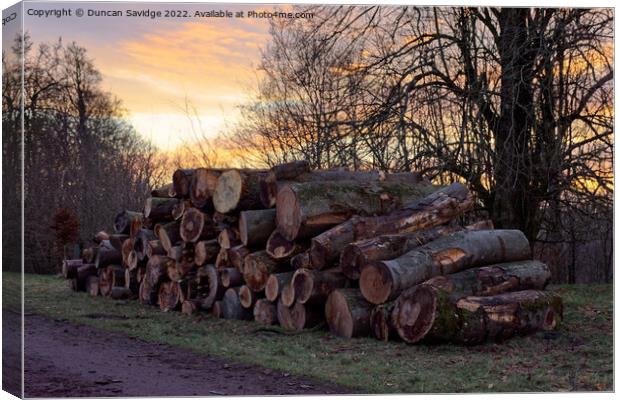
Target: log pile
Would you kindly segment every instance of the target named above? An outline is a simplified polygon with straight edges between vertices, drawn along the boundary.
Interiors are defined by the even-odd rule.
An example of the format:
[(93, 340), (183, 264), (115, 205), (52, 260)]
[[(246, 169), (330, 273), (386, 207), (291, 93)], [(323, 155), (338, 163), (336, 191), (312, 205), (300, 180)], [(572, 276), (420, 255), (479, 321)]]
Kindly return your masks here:
[(61, 271), (74, 290), (117, 299), (134, 299), (167, 312), (177, 310), (187, 314), (208, 312), (219, 318), (253, 320), (262, 325), (278, 325), (287, 330), (302, 330), (325, 324), (333, 334), (346, 337), (373, 336), (380, 340), (399, 339), (411, 344), (423, 341), (446, 341), (458, 343), (478, 343), (487, 340), (503, 340), (514, 335), (556, 328), (562, 317), (562, 299), (544, 289), (550, 277), (549, 269), (541, 262), (531, 260), (530, 244), (522, 232), (515, 230), (495, 230), (488, 220), (462, 227), (457, 221), (474, 206), (472, 195), (464, 185), (435, 186), (416, 173), (387, 173), (328, 170), (312, 171), (306, 161), (295, 161), (268, 169), (178, 169), (169, 185), (153, 190), (141, 211), (122, 210), (113, 221), (114, 233), (98, 232), (79, 260), (64, 260)]

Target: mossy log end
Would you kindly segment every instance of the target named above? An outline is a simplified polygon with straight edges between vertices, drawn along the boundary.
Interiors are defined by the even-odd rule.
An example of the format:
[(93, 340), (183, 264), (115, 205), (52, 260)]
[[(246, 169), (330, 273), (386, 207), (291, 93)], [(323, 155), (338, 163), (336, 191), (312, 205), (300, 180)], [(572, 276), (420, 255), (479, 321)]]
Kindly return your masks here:
[(238, 170), (234, 169), (223, 172), (218, 178), (213, 195), (213, 203), (215, 210), (221, 213), (228, 213), (237, 210), (242, 210), (261, 209), (263, 207), (260, 201), (260, 186), (259, 182), (262, 176), (266, 174), (267, 170), (250, 170), (252, 169)]
[(295, 272), (290, 270), (289, 272), (275, 273), (270, 275), (265, 286), (265, 295), (268, 300), (274, 302), (277, 300), (280, 294), (285, 286), (290, 284), (291, 281)]
[(254, 307), (253, 312), (255, 321), (262, 325), (273, 325), (277, 323), (277, 305), (274, 303), (265, 299), (258, 299)]
[(435, 276), (450, 274), (481, 265), (504, 262), (524, 260), (531, 257), (531, 252), (528, 240), (522, 232), (517, 230), (483, 230), (458, 232), (437, 239), (391, 260), (373, 262), (363, 267), (360, 277), (360, 288), (363, 295), (368, 301), (374, 304), (381, 304), (389, 300), (393, 300), (406, 289)]
[(243, 277), (247, 285), (254, 291), (260, 291), (264, 290), (270, 275), (279, 272), (285, 272), (291, 268), (287, 261), (277, 260), (269, 256), (265, 250), (248, 254), (244, 259), (243, 272)]
[(338, 288), (342, 288), (346, 286), (348, 282), (345, 276), (338, 270), (334, 269), (322, 271), (303, 269), (298, 269), (295, 273), (292, 279), (296, 300), (302, 304), (324, 304), (327, 298), (331, 292)]
[(359, 291), (359, 289), (351, 288), (346, 289), (336, 289), (328, 297), (325, 307), (325, 315), (330, 331), (335, 335), (348, 338), (362, 336), (367, 336), (370, 332), (370, 315), (374, 307), (374, 305), (366, 301)]
[(241, 211), (239, 215), (239, 239), (244, 245), (249, 247), (264, 246), (265, 244), (276, 227), (276, 209), (264, 209), (262, 210), (253, 210)]

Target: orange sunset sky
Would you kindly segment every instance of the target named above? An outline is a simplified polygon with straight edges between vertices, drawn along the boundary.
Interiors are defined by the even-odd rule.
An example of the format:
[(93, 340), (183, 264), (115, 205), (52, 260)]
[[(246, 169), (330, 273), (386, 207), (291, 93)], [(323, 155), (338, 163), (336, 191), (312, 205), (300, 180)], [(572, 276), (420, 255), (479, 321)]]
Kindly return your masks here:
[[(24, 26), (35, 43), (54, 41), (60, 38), (67, 43), (74, 41), (86, 48), (103, 76), (103, 87), (121, 99), (131, 121), (136, 130), (162, 149), (168, 150), (193, 139), (192, 123), (213, 138), (228, 125), (233, 124), (239, 116), (236, 106), (243, 102), (250, 88), (257, 82), (257, 67), (260, 61), (260, 49), (269, 41), (269, 23), (267, 19), (238, 18), (139, 18), (126, 16), (126, 10), (188, 10), (192, 16), (195, 11), (228, 10), (233, 12), (255, 10), (274, 10), (276, 6), (266, 5), (131, 3), (52, 3), (28, 2), (25, 6)], [(61, 7), (88, 10), (123, 10), (124, 17), (82, 16), (42, 18), (28, 14), (28, 9), (45, 10)], [(189, 119), (185, 111), (186, 103), (194, 108), (198, 118)]]

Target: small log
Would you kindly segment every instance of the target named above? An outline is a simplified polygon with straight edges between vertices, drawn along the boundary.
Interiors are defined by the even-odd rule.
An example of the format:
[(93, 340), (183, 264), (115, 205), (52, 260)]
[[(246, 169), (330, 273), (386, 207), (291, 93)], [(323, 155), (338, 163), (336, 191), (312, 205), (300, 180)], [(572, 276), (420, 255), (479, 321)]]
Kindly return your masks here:
[(136, 234), (134, 241), (133, 249), (136, 253), (138, 260), (142, 260), (147, 256), (146, 251), (149, 242), (156, 239), (156, 236), (153, 230), (147, 229), (140, 229)]
[(156, 240), (151, 240), (147, 242), (145, 251), (146, 257), (150, 258), (156, 255), (165, 255), (166, 251), (161, 244), (160, 240), (154, 239)]
[(285, 329), (288, 330), (298, 331), (314, 327), (324, 320), (323, 314), (319, 308), (315, 308), (296, 302), (291, 307), (287, 306), (280, 300), (277, 305), (277, 315), (279, 324)]
[(239, 219), (239, 238), (244, 245), (248, 247), (264, 246), (265, 244), (276, 227), (276, 213), (275, 209), (266, 209), (262, 210), (250, 210), (240, 212)]
[(406, 289), (433, 277), (457, 272), (470, 268), (487, 264), (524, 260), (531, 257), (531, 252), (528, 240), (522, 232), (517, 230), (483, 230), (457, 232), (418, 247), (392, 260), (372, 262), (363, 267), (360, 277), (360, 289), (365, 298), (373, 304), (381, 304), (389, 300), (393, 300)]
[(290, 269), (290, 265), (285, 261), (272, 259), (265, 250), (252, 253), (248, 254), (245, 258), (243, 269), (243, 277), (247, 285), (254, 291), (263, 291), (270, 275), (279, 272), (285, 272)]
[(159, 188), (154, 188), (156, 189), (151, 190), (151, 196), (154, 197), (163, 197), (161, 198), (170, 197), (175, 197), (175, 195), (173, 187), (173, 183), (169, 183)]
[(235, 268), (226, 268), (221, 270), (220, 271), (221, 279), (222, 283), (225, 288), (231, 287), (235, 287), (243, 285), (245, 281), (242, 274)]
[(290, 282), (290, 283), (283, 286), (281, 291), (280, 293), (280, 297), (279, 301), (281, 301), (285, 306), (290, 307), (295, 303), (295, 291), (292, 282)]
[(361, 336), (367, 336), (370, 332), (370, 314), (375, 306), (366, 301), (358, 289), (349, 288), (351, 289), (335, 289), (329, 296), (326, 303), (325, 310), (326, 319), (330, 330), (335, 335), (349, 338)]
[(216, 238), (215, 226), (210, 216), (195, 208), (190, 208), (185, 211), (180, 224), (180, 236), (183, 241), (190, 242), (194, 242)]
[(133, 298), (134, 294), (131, 290), (123, 286), (116, 286), (111, 288), (110, 294), (110, 298), (117, 300), (120, 300)]
[(178, 309), (181, 303), (181, 287), (179, 283), (171, 281), (167, 281), (162, 283), (159, 287), (158, 296), (158, 303), (161, 310), (165, 312)]
[(76, 277), (78, 268), (83, 265), (83, 259), (76, 259), (74, 260), (63, 260), (62, 265), (62, 274), (65, 279), (72, 279)]
[(221, 303), (222, 313), (223, 318), (228, 319), (245, 320), (249, 320), (253, 319), (253, 312), (251, 309), (245, 308), (241, 305), (239, 297), (239, 293), (240, 287), (235, 287), (233, 288), (228, 288), (225, 293)]
[(152, 221), (159, 222), (165, 222), (173, 220), (172, 212), (176, 205), (180, 202), (179, 199), (173, 198), (164, 198), (150, 197), (146, 199), (144, 210), (144, 217)]
[(373, 336), (379, 340), (383, 341), (387, 341), (392, 338), (398, 337), (398, 335), (394, 323), (391, 318), (395, 302), (390, 302), (384, 304), (378, 305), (373, 308), (370, 317), (370, 329)]
[(239, 300), (241, 304), (244, 308), (253, 308), (253, 307), (257, 300), (264, 297), (264, 292), (255, 292), (250, 289), (247, 285), (242, 285), (239, 290)]
[(217, 240), (221, 248), (225, 249), (229, 249), (237, 246), (242, 244), (239, 238), (239, 234), (238, 230), (232, 227), (227, 227), (222, 229), (218, 235)]
[(95, 297), (99, 295), (99, 277), (96, 275), (92, 275), (87, 278), (86, 289), (86, 290), (91, 296)]
[(346, 286), (348, 282), (345, 276), (338, 270), (334, 269), (330, 270), (320, 271), (305, 269), (298, 269), (295, 273), (292, 279), (292, 283), (295, 293), (296, 301), (302, 304), (324, 304), (327, 298), (331, 292), (338, 288), (342, 288)]
[(223, 172), (219, 177), (213, 195), (213, 203), (215, 210), (221, 213), (228, 213), (237, 210), (242, 210), (261, 209), (262, 205), (260, 201), (260, 189), (259, 182), (262, 176), (266, 174), (266, 170), (254, 170), (247, 169), (243, 170), (230, 170)]
[(291, 258), (290, 262), (293, 269), (307, 268), (308, 269), (312, 268), (312, 266), (310, 260), (309, 251), (305, 251)]
[(201, 308), (208, 309), (212, 307), (215, 301), (220, 300), (224, 297), (226, 290), (221, 281), (221, 276), (218, 270), (213, 266), (211, 265), (204, 267), (202, 267), (207, 276), (208, 282), (208, 295), (203, 299), (201, 303)]
[(421, 245), (425, 244), (440, 237), (462, 230), (462, 228), (455, 226), (439, 226), (418, 231), (398, 234), (384, 235), (359, 241), (346, 245), (343, 250), (340, 259), (340, 267), (343, 273), (350, 279), (359, 279), (361, 267), (373, 261), (393, 259), (402, 255)]
[(243, 273), (244, 265), (245, 258), (250, 254), (250, 250), (243, 245), (239, 245), (234, 247), (227, 250), (228, 254), (228, 258), (232, 266), (236, 268), (239, 272)]
[(216, 259), (220, 251), (220, 247), (216, 239), (210, 240), (197, 242), (194, 248), (194, 261), (196, 265), (201, 266), (215, 262)]
[[(232, 263), (230, 262), (229, 253), (229, 249), (220, 248), (216, 257), (215, 264), (216, 269), (220, 270), (232, 267)], [(219, 249), (219, 244), (218, 247)]]
[(297, 243), (293, 241), (290, 241), (283, 237), (281, 233), (276, 229), (272, 233), (269, 237), (266, 244), (266, 250), (269, 255), (274, 258), (279, 259), (284, 259), (293, 257), (303, 252), (307, 249), (307, 246), (302, 245)]
[(183, 314), (189, 315), (193, 315), (199, 312), (199, 302), (195, 300), (186, 300), (184, 301), (183, 301), (181, 309)]
[(265, 296), (269, 301), (274, 302), (277, 300), (280, 294), (285, 286), (290, 284), (292, 279), (295, 272), (290, 270), (289, 272), (275, 273), (270, 275), (265, 286)]
[(197, 208), (204, 208), (210, 204), (218, 179), (222, 172), (220, 169), (197, 168), (192, 175), (189, 189), (189, 193), (192, 204)]
[(123, 210), (115, 216), (114, 223), (114, 229), (117, 234), (129, 234), (132, 221), (137, 220), (142, 221), (143, 217), (143, 213), (133, 211)]
[(99, 270), (113, 264), (122, 264), (122, 256), (121, 252), (112, 247), (109, 241), (105, 240), (100, 243), (95, 262), (95, 264)]
[(254, 306), (253, 313), (255, 321), (262, 325), (273, 325), (277, 323), (277, 305), (274, 303), (265, 299), (258, 299)]
[(177, 169), (173, 174), (173, 189), (177, 197), (185, 198), (189, 198), (189, 191), (191, 183), (192, 176), (195, 170), (192, 169)]
[(181, 242), (180, 229), (180, 221), (174, 221), (164, 224), (156, 224), (154, 231), (162, 246), (166, 251), (170, 251), (171, 248)]

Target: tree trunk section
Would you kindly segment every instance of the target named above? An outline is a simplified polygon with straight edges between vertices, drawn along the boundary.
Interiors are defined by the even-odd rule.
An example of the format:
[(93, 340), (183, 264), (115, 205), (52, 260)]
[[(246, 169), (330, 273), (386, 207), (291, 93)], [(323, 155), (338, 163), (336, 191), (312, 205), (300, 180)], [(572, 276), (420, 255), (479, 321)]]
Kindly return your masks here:
[(99, 246), (96, 258), (95, 263), (98, 269), (106, 268), (108, 266), (114, 264), (122, 264), (122, 254), (112, 246), (109, 241), (102, 241)]
[(295, 303), (295, 294), (294, 287), (290, 281), (289, 283), (284, 285), (280, 293), (280, 300), (285, 306), (290, 307)]
[(116, 215), (114, 221), (114, 229), (116, 234), (129, 234), (132, 223), (134, 220), (142, 221), (143, 217), (143, 214), (139, 212), (124, 210)]
[(387, 341), (391, 338), (398, 337), (396, 329), (392, 320), (392, 311), (394, 307), (394, 301), (389, 303), (382, 304), (374, 307), (370, 315), (370, 329), (373, 336), (379, 340), (383, 341)]
[(255, 292), (246, 285), (242, 285), (239, 290), (239, 300), (241, 304), (244, 308), (252, 308), (258, 299), (264, 298), (264, 292)]
[(302, 304), (325, 304), (326, 300), (330, 293), (336, 289), (345, 287), (348, 283), (346, 278), (339, 270), (331, 269), (333, 270), (320, 271), (304, 269), (298, 269), (295, 273), (292, 279), (292, 284), (294, 289), (296, 301)]
[(269, 256), (266, 251), (259, 251), (246, 255), (243, 270), (243, 277), (248, 287), (257, 292), (264, 290), (268, 279), (271, 274), (281, 272), (285, 272), (291, 268), (286, 261), (276, 260)]
[(242, 274), (235, 268), (226, 268), (221, 270), (220, 271), (221, 279), (222, 283), (225, 288), (232, 287), (242, 286), (245, 282)]
[(239, 293), (240, 287), (236, 287), (227, 289), (222, 300), (221, 306), (222, 310), (222, 314), (223, 318), (227, 319), (244, 320), (253, 320), (253, 310), (245, 308), (241, 305), (239, 297)]
[(189, 315), (193, 315), (199, 312), (199, 302), (195, 300), (184, 300), (182, 304), (181, 309), (183, 314)]
[(248, 247), (264, 246), (265, 244), (276, 227), (276, 220), (275, 222), (276, 213), (276, 209), (266, 209), (262, 210), (255, 210), (241, 211), (239, 217), (239, 238), (244, 245)]
[(174, 198), (161, 198), (151, 197), (146, 200), (144, 208), (144, 217), (154, 222), (167, 222), (173, 220), (172, 212), (175, 207), (181, 200)]
[(99, 277), (96, 275), (92, 275), (87, 278), (86, 289), (86, 290), (91, 296), (95, 297), (99, 295)]
[(286, 285), (290, 285), (292, 279), (295, 272), (290, 270), (289, 272), (275, 273), (270, 275), (265, 286), (265, 295), (268, 301), (274, 302), (277, 301), (278, 298), (283, 289)]
[(285, 330), (298, 331), (311, 328), (316, 326), (324, 320), (324, 316), (320, 308), (313, 307), (296, 302), (290, 307), (283, 304), (280, 300), (277, 305), (277, 315), (279, 323)]
[(367, 302), (361, 294), (358, 289), (336, 289), (328, 297), (325, 308), (326, 319), (330, 330), (335, 335), (348, 338), (362, 336), (367, 336), (370, 332), (370, 315), (375, 305)]
[(180, 224), (180, 235), (181, 239), (187, 242), (194, 242), (216, 238), (216, 233), (215, 226), (210, 216), (202, 212), (195, 208), (190, 208), (185, 211)]
[(209, 266), (204, 267), (207, 275), (208, 281), (208, 295), (202, 300), (201, 304), (202, 308), (207, 309), (211, 308), (216, 300), (221, 300), (224, 296), (226, 290), (221, 281), (221, 277), (220, 272), (216, 270), (214, 266), (209, 265)]
[(228, 249), (235, 247), (242, 244), (241, 240), (239, 240), (239, 234), (238, 230), (232, 227), (227, 227), (222, 229), (218, 235), (217, 240), (221, 248)]
[(303, 252), (307, 249), (307, 246), (285, 239), (280, 232), (276, 228), (269, 237), (266, 244), (266, 250), (268, 254), (272, 257), (276, 259), (287, 259), (292, 257)]
[(153, 189), (151, 192), (151, 196), (154, 197), (159, 197), (163, 198), (168, 197), (175, 197), (176, 193), (174, 192), (173, 183), (169, 183), (159, 188)]
[(179, 283), (171, 281), (167, 281), (162, 283), (159, 287), (158, 296), (158, 303), (161, 310), (165, 312), (178, 309), (181, 303), (181, 287)]
[(137, 233), (134, 240), (133, 249), (136, 253), (138, 260), (143, 260), (146, 256), (146, 249), (149, 242), (156, 239), (155, 233), (149, 229), (140, 229)]
[(76, 277), (78, 268), (82, 266), (83, 262), (82, 259), (76, 259), (74, 260), (63, 260), (62, 265), (62, 274), (65, 279), (72, 279)]
[(260, 201), (260, 193), (259, 180), (266, 174), (265, 170), (248, 170), (229, 170), (221, 174), (218, 179), (213, 196), (213, 203), (215, 210), (221, 213), (228, 213), (237, 210), (244, 210), (259, 209), (263, 207)]
[(231, 265), (239, 271), (239, 272), (244, 273), (244, 267), (245, 259), (250, 253), (249, 249), (243, 245), (239, 245), (234, 247), (227, 250), (228, 256), (229, 261)]
[(180, 221), (173, 221), (165, 224), (157, 224), (154, 229), (154, 232), (158, 239), (159, 239), (162, 246), (168, 253), (171, 248), (181, 242), (180, 229)]
[(262, 325), (273, 325), (277, 323), (277, 305), (274, 303), (265, 299), (258, 299), (254, 306), (253, 313), (255, 321)]
[(189, 191), (194, 170), (192, 169), (177, 169), (173, 174), (173, 189), (177, 197), (185, 198), (189, 198)]
[(210, 240), (197, 242), (194, 248), (194, 261), (198, 266), (202, 266), (208, 264), (214, 263), (217, 257), (220, 250), (220, 246), (215, 239)]
[(291, 258), (290, 262), (293, 269), (300, 269), (302, 268), (311, 269), (312, 267), (310, 260), (309, 250), (296, 255)]
[(191, 179), (191, 183), (189, 192), (191, 201), (194, 207), (202, 209), (208, 206), (211, 202), (219, 176), (221, 175), (222, 170), (203, 168), (199, 168), (194, 171)]

